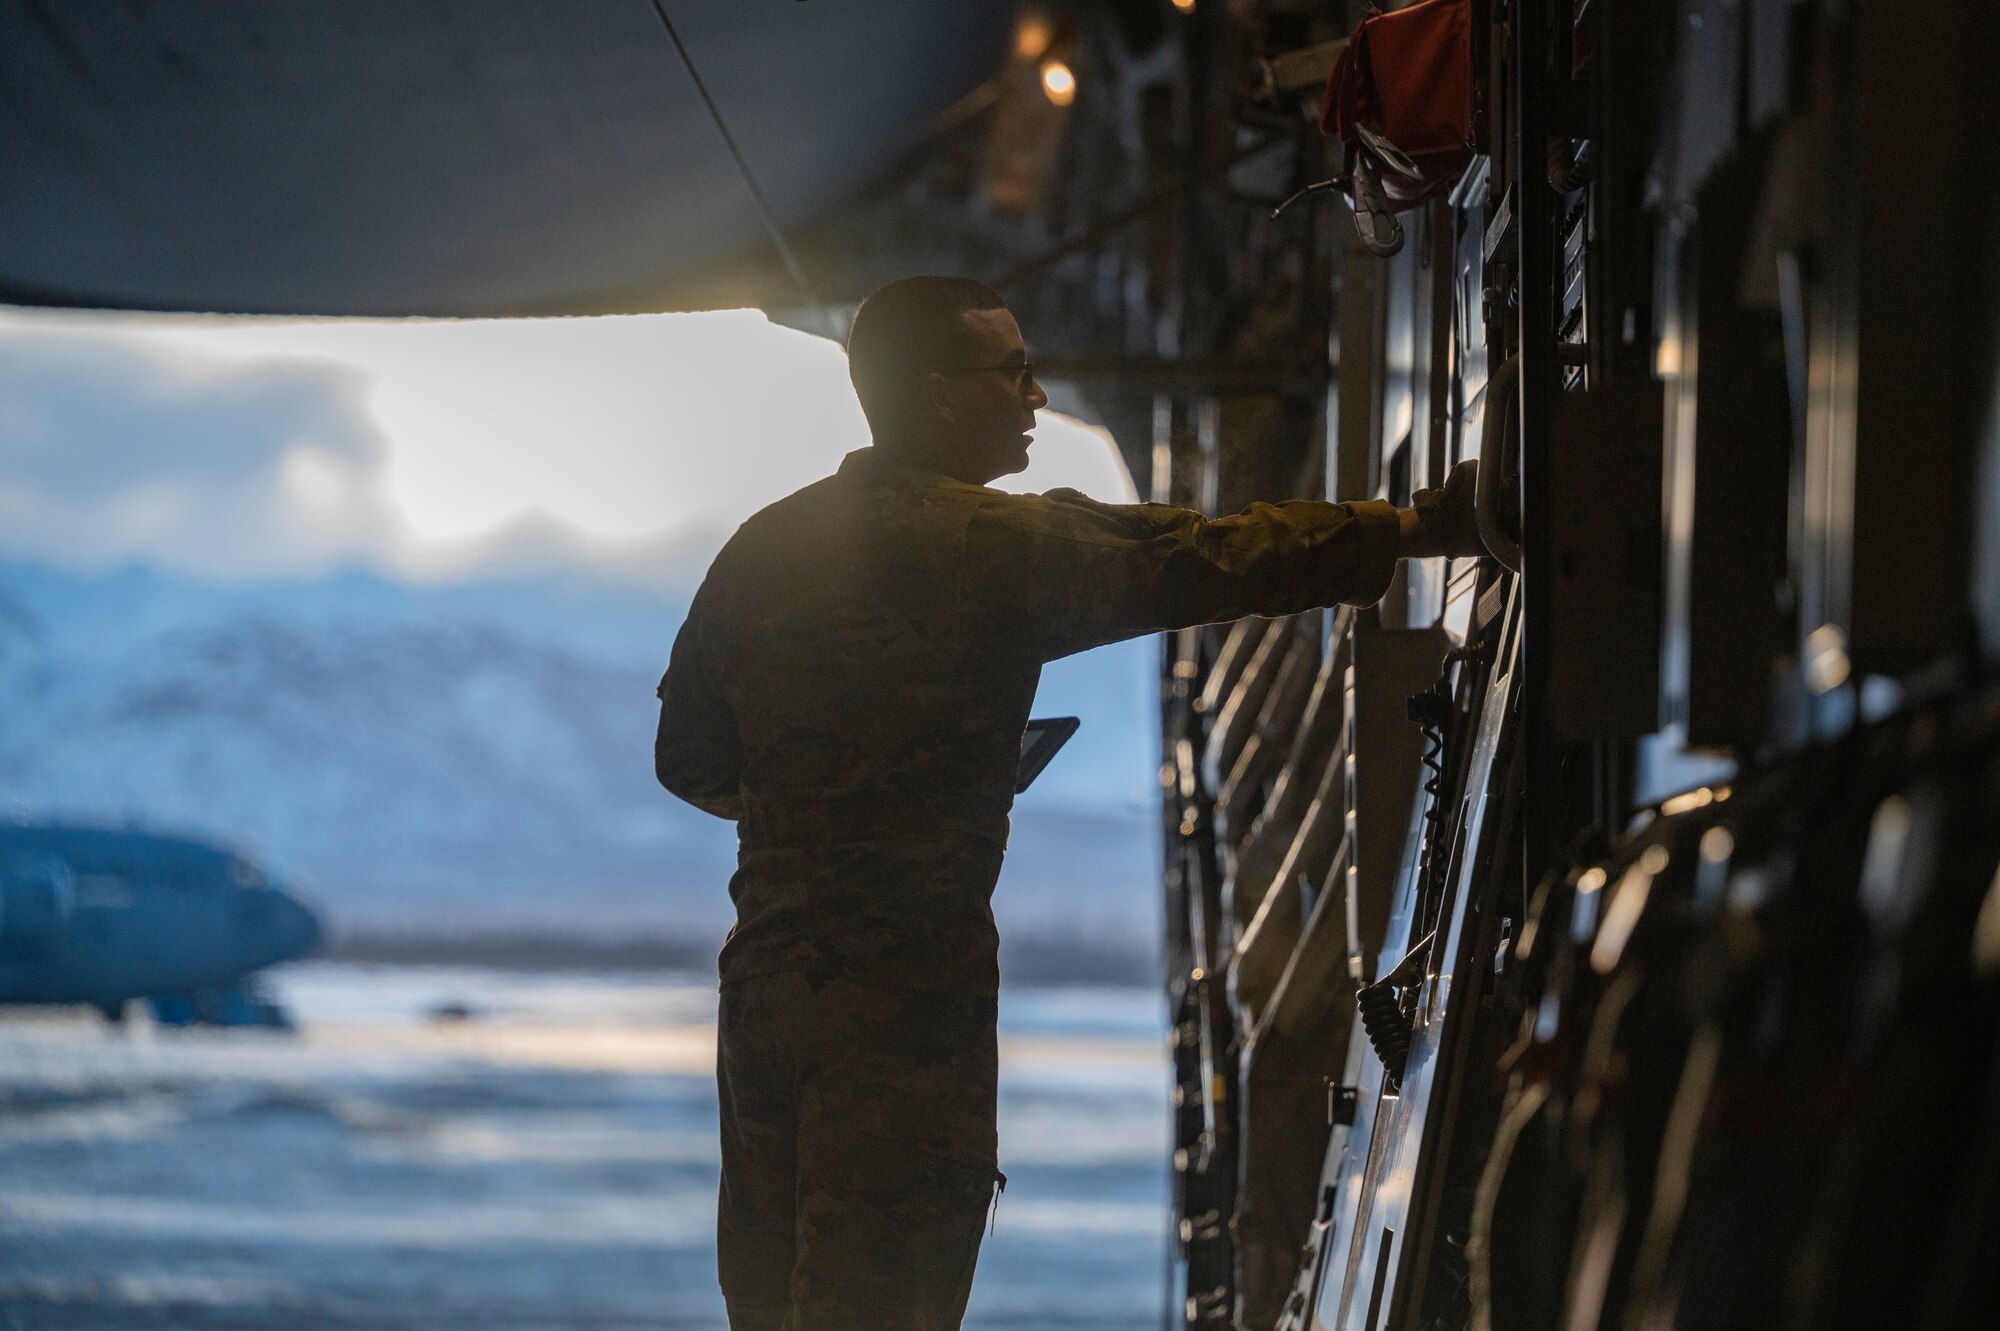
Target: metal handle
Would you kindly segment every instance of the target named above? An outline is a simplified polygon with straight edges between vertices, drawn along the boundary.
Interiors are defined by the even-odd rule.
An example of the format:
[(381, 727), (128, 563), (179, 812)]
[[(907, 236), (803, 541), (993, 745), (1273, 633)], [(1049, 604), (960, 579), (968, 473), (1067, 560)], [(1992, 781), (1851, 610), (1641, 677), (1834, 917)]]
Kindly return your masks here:
[(1490, 553), (1509, 570), (1518, 573), (1523, 565), (1519, 543), (1509, 536), (1501, 520), (1500, 505), (1504, 472), (1518, 445), (1520, 356), (1510, 356), (1489, 379), (1486, 390), (1486, 417), (1485, 440), (1495, 439), (1494, 414), (1499, 412), (1497, 446), (1489, 449), (1483, 441), (1475, 495), (1475, 515), (1478, 534)]

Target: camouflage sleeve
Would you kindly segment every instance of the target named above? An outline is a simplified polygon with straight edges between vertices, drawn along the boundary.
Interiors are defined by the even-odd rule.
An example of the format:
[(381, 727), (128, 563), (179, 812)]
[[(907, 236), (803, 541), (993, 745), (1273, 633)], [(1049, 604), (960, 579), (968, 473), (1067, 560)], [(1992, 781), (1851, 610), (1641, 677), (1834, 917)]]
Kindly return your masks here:
[(1067, 489), (1041, 495), (996, 495), (981, 502), (968, 525), (960, 570), (965, 593), (1039, 637), (1044, 660), (1141, 634), (1254, 615), (1279, 616), (1338, 603), (1370, 605), (1386, 593), (1400, 550), (1397, 511), (1382, 501), (1258, 503), (1233, 516), (1210, 520), (1190, 510), (1155, 504), (1107, 505)]
[(713, 685), (700, 653), (701, 597), (698, 593), (672, 647), (669, 666), (657, 689), (661, 710), (655, 745), (655, 772), (660, 784), (679, 798), (717, 817), (734, 820), (739, 817), (742, 758), (738, 727), (729, 705)]

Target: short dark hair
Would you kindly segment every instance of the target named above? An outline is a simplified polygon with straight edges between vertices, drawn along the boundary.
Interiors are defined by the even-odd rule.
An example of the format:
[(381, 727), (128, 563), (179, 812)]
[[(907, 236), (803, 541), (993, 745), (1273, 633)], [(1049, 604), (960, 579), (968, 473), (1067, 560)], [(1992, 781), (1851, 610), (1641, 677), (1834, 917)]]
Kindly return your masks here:
[(999, 293), (972, 279), (942, 276), (917, 276), (888, 283), (865, 298), (857, 309), (848, 336), (849, 376), (872, 429), (878, 436), (897, 427), (907, 407), (914, 384), (928, 372), (953, 366), (969, 347), (962, 316), (969, 311), (1005, 308)]

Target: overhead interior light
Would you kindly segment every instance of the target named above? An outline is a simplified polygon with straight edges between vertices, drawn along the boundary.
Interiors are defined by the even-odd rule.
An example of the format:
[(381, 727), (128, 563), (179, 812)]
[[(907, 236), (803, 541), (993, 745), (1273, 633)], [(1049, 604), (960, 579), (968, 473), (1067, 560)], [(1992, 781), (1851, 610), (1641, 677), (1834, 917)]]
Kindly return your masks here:
[(1050, 59), (1041, 65), (1041, 81), (1044, 92), (1055, 106), (1067, 106), (1074, 100), (1077, 86), (1075, 75), (1068, 65), (1059, 60)]
[(1179, 11), (1183, 13), (1192, 13), (1196, 6), (1196, 0), (1173, 0), (1174, 7)]
[(1038, 12), (1030, 11), (1023, 14), (1017, 22), (1015, 47), (1017, 57), (1026, 60), (1036, 60), (1046, 53), (1053, 39), (1053, 30), (1049, 18)]

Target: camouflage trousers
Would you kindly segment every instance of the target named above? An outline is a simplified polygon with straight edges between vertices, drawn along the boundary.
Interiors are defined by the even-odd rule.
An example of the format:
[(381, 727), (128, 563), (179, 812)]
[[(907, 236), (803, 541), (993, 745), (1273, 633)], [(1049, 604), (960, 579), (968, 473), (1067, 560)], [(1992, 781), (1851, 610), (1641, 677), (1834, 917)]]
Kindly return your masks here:
[(996, 1182), (996, 1012), (993, 998), (891, 991), (795, 971), (745, 978), (721, 990), (718, 1062), (722, 1155), (718, 1229), (719, 1276), (733, 1331), (955, 1331), (961, 1323)]

